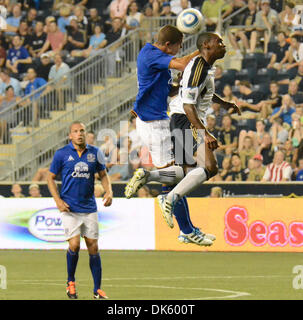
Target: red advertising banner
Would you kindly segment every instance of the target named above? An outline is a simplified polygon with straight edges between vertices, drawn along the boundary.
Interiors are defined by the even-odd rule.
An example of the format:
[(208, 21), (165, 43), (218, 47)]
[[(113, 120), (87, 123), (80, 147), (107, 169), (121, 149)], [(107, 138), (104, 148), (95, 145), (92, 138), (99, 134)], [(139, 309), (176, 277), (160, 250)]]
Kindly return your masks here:
[(211, 247), (202, 247), (192, 244), (183, 244), (178, 242), (179, 229), (176, 220), (174, 229), (169, 229), (164, 220), (157, 204), (155, 206), (156, 242), (156, 250), (163, 250), (194, 251), (248, 251), (271, 252), (303, 252), (303, 199), (273, 198), (190, 198), (188, 200), (191, 217), (194, 225), (201, 228), (203, 232), (214, 234), (217, 238)]

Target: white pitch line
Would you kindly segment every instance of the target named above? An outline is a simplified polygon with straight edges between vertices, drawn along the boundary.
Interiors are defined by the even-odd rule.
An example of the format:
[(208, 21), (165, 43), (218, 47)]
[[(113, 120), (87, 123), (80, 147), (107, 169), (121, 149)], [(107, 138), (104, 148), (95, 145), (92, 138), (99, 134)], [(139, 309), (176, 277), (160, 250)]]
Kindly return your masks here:
[[(212, 291), (226, 293), (231, 293), (231, 295), (209, 297), (189, 298), (184, 298), (181, 300), (201, 300), (222, 299), (228, 299), (237, 298), (245, 296), (249, 296), (252, 294), (245, 292), (234, 291), (221, 289), (203, 288), (197, 288), (175, 287), (168, 286), (146, 285), (107, 285), (107, 287), (115, 287), (122, 288), (120, 287), (129, 288), (147, 288), (162, 289), (183, 290)], [(26, 282), (25, 285), (43, 285), (46, 283), (40, 282)], [(54, 286), (62, 286), (64, 285), (60, 282), (61, 283), (50, 283), (47, 285)], [(81, 286), (86, 286), (88, 287), (92, 285), (85, 284), (81, 284)], [(181, 299), (177, 299), (175, 300), (179, 300)]]

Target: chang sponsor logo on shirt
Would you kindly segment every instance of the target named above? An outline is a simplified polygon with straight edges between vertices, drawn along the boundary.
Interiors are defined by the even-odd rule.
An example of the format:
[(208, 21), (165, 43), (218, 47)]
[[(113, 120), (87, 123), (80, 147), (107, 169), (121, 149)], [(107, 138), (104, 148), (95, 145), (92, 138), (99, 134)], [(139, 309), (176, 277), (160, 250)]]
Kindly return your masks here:
[(75, 178), (84, 178), (89, 179), (90, 177), (89, 168), (87, 163), (83, 162), (79, 162), (75, 165), (74, 170), (73, 174), (72, 172), (72, 177)]

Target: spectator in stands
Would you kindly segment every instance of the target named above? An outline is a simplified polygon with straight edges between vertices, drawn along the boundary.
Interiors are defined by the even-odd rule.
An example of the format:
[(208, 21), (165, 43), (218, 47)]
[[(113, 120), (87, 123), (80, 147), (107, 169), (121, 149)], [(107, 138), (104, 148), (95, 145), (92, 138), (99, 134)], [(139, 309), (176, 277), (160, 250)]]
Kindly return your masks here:
[(251, 52), (250, 51), (249, 41), (250, 41), (252, 31), (254, 30), (254, 25), (256, 17), (257, 10), (257, 6), (255, 0), (249, 0), (248, 3), (248, 10), (245, 14), (243, 18), (243, 23), (240, 23), (246, 26), (242, 29), (237, 29), (228, 33), (229, 39), (232, 46), (236, 51), (236, 58), (242, 59), (243, 57), (241, 53), (238, 41), (240, 39), (247, 53)]
[(274, 120), (271, 128), (270, 133), (272, 137), (272, 144), (274, 148), (277, 147), (282, 147), (287, 140), (288, 138), (289, 133), (288, 132), (283, 126), (283, 120), (279, 117)]
[(35, 69), (33, 68), (29, 68), (27, 71), (27, 80), (29, 81), (26, 87), (25, 88), (25, 95), (29, 95), (30, 94), (41, 87), (45, 85), (47, 82), (42, 78), (37, 77), (37, 74)]
[(21, 7), (19, 4), (15, 4), (12, 8), (12, 16), (8, 17), (6, 20), (7, 26), (10, 31), (6, 33), (7, 35), (11, 36), (15, 35), (18, 29), (22, 16)]
[(96, 8), (92, 8), (90, 9), (89, 10), (88, 27), (88, 35), (91, 36), (94, 34), (95, 30), (95, 26), (97, 25), (101, 26), (102, 31), (104, 28), (104, 24), (103, 20), (99, 14), (98, 15), (98, 11)]
[(110, 16), (111, 20), (112, 20), (117, 17), (123, 19), (127, 18), (126, 17), (128, 6), (130, 1), (128, 0), (113, 0), (110, 4), (110, 8), (109, 6), (110, 12)]
[(95, 138), (95, 133), (92, 131), (88, 131), (86, 135), (86, 143), (90, 145), (93, 145), (97, 144), (95, 143), (96, 141), (95, 140), (96, 136)]
[(251, 83), (248, 81), (244, 80), (239, 82), (239, 89), (240, 95), (238, 96), (237, 105), (241, 108), (242, 114), (241, 116), (237, 115), (232, 115), (232, 118), (237, 120), (244, 119), (256, 119), (258, 115), (261, 108), (260, 102), (262, 101), (263, 95), (260, 91), (254, 91), (253, 92)]
[(221, 65), (216, 65), (215, 76), (215, 88), (216, 93), (218, 93), (221, 97), (223, 93), (223, 89), (226, 83), (226, 80), (223, 75), (223, 69)]
[(39, 63), (36, 68), (37, 73), (37, 77), (43, 78), (44, 80), (48, 81), (49, 79), (49, 75), (51, 67), (54, 65), (50, 58), (50, 55), (46, 53), (45, 53), (41, 55)]
[(271, 137), (269, 133), (264, 133), (262, 140), (262, 142), (259, 146), (256, 151), (257, 154), (261, 154), (263, 157), (263, 164), (266, 165), (272, 162), (273, 157), (274, 155), (274, 151)]
[(67, 64), (63, 62), (61, 53), (57, 53), (54, 57), (54, 61), (55, 63), (51, 68), (49, 74), (49, 80), (51, 81), (55, 81), (55, 88), (56, 95), (58, 99), (58, 107), (61, 111), (62, 110), (64, 109), (65, 101), (66, 96), (67, 98), (68, 91), (70, 88), (70, 84), (68, 74), (70, 68)]
[(43, 47), (44, 43), (45, 43), (47, 38), (47, 34), (44, 31), (44, 25), (43, 21), (37, 21), (32, 35), (29, 41), (29, 52), (32, 57), (35, 58), (39, 57), (40, 52)]
[(295, 80), (291, 80), (289, 83), (288, 92), (289, 95), (295, 104), (302, 106), (303, 104), (303, 94), (299, 92), (298, 91), (298, 85), (296, 81)]
[(126, 28), (129, 30), (136, 29), (134, 28), (140, 27), (142, 21), (143, 15), (142, 13), (138, 11), (138, 5), (135, 1), (131, 1), (129, 5), (126, 18)]
[(252, 31), (251, 35), (250, 44), (250, 52), (254, 53), (258, 42), (262, 36), (264, 39), (264, 53), (268, 53), (268, 44), (274, 27), (278, 22), (278, 15), (275, 10), (270, 8), (270, 0), (261, 0), (261, 9), (256, 15), (256, 20), (254, 25), (256, 30)]
[(29, 49), (30, 39), (31, 37), (29, 33), (29, 30), (27, 22), (25, 20), (21, 20), (18, 28), (17, 33), (20, 37), (21, 41), (21, 45), (27, 49), (27, 50)]
[(213, 177), (212, 181), (225, 181), (230, 171), (231, 167), (231, 157), (229, 156), (225, 156), (222, 162), (222, 168), (219, 168), (218, 174), (214, 177)]
[(29, 194), (31, 198), (39, 198), (43, 196), (41, 195), (39, 185), (35, 183), (34, 183), (29, 186)]
[(105, 192), (103, 187), (101, 183), (95, 183), (94, 190), (94, 196), (97, 198), (101, 198), (104, 194)]
[(289, 71), (290, 78), (291, 77), (292, 77), (297, 73), (297, 69), (299, 62), (303, 60), (303, 43), (301, 43), (298, 37), (299, 36), (294, 35), (292, 36), (291, 37), (291, 41), (289, 49), (288, 59), (288, 63), (285, 65), (285, 69)]
[(288, 35), (293, 31), (293, 27), (300, 24), (300, 17), (299, 15), (295, 13), (294, 8), (295, 7), (294, 3), (290, 2), (291, 1), (286, 1), (284, 9), (279, 15), (280, 23), (280, 28)]
[(28, 11), (27, 15), (25, 19), (25, 20), (27, 23), (29, 30), (29, 32), (31, 35), (34, 30), (35, 26), (37, 22), (37, 13), (38, 15), (36, 8), (30, 8)]
[(112, 136), (102, 136), (101, 137), (100, 132), (97, 137), (97, 141), (102, 141), (103, 138), (104, 140), (104, 142), (100, 147), (104, 155), (105, 159), (105, 164), (107, 169), (110, 169), (117, 161), (118, 148), (117, 147), (116, 142)]
[(22, 192), (22, 188), (20, 184), (16, 183), (12, 185), (11, 192), (14, 195), (11, 197), (18, 198), (23, 198), (24, 196)]
[(47, 34), (47, 38), (45, 43), (41, 50), (39, 52), (37, 56), (39, 57), (44, 53), (50, 50), (48, 53), (53, 57), (56, 53), (60, 53), (63, 48), (65, 44), (65, 35), (58, 29), (57, 24), (55, 21), (50, 22), (48, 29), (50, 29), (49, 30)]
[(220, 104), (214, 103), (213, 103), (211, 108), (208, 110), (208, 114), (213, 114), (215, 116), (216, 120), (216, 126), (220, 128), (222, 127), (222, 122), (224, 115), (228, 112), (225, 109), (220, 106)]
[(280, 80), (279, 83), (282, 84), (289, 84), (291, 80), (295, 80), (298, 86), (298, 91), (303, 92), (303, 60), (299, 62), (298, 66), (298, 70), (296, 75), (291, 79), (290, 80), (289, 75), (285, 75), (287, 76), (287, 79)]
[(83, 32), (78, 29), (78, 25), (77, 20), (76, 18), (72, 18), (71, 20), (70, 18), (70, 25), (66, 27), (67, 31), (64, 42), (65, 42), (64, 50), (66, 50), (70, 53), (74, 50), (84, 49), (85, 45), (85, 36)]
[(247, 175), (244, 169), (242, 169), (241, 159), (238, 153), (233, 153), (232, 155), (231, 162), (232, 166), (230, 172), (228, 173), (226, 178), (225, 181), (246, 181), (247, 177)]
[(59, 30), (63, 33), (66, 33), (66, 27), (69, 26), (70, 22), (69, 17), (70, 19), (71, 13), (71, 9), (69, 6), (65, 6), (65, 5), (61, 7), (59, 11), (60, 16), (57, 21), (58, 26)]
[(249, 172), (248, 176), (247, 181), (257, 181), (257, 182), (261, 181), (263, 177), (265, 172), (265, 168), (262, 163), (263, 162), (263, 158), (261, 154), (256, 154), (253, 158), (254, 163), (253, 167)]
[(182, 11), (186, 9), (191, 8), (191, 2), (187, 0), (172, 0), (170, 1), (171, 7), (171, 11), (177, 15)]
[(216, 119), (214, 115), (212, 114), (208, 114), (206, 118), (206, 127), (209, 133), (211, 133), (214, 137), (218, 138), (218, 136), (220, 128), (216, 126)]
[(232, 11), (232, 7), (223, 0), (205, 0), (202, 5), (201, 11), (205, 19), (206, 27), (207, 31), (215, 31), (217, 27), (220, 18), (223, 19), (229, 15)]
[(54, 80), (57, 81), (62, 80), (66, 74), (67, 73), (68, 73), (70, 69), (68, 65), (67, 64), (63, 62), (62, 55), (58, 53), (54, 56), (54, 60), (55, 64), (51, 67), (49, 75), (49, 77), (48, 77), (50, 81)]
[(211, 189), (210, 196), (208, 197), (213, 198), (221, 198), (223, 196), (222, 189), (221, 187), (212, 187)]
[(17, 116), (14, 112), (11, 107), (15, 105), (21, 98), (20, 97), (16, 97), (14, 93), (14, 89), (12, 86), (8, 86), (5, 90), (5, 95), (3, 99), (1, 99), (0, 108), (0, 144), (2, 144), (7, 141), (7, 131), (8, 127), (15, 126), (17, 125)]
[(77, 57), (84, 57), (86, 58), (97, 53), (101, 49), (105, 48), (107, 44), (106, 36), (105, 35), (102, 31), (102, 29), (100, 25), (95, 25), (94, 34), (94, 35), (90, 37), (89, 46), (87, 49), (83, 50), (73, 50), (71, 53), (72, 56)]
[(225, 101), (232, 102), (236, 103), (238, 100), (236, 96), (234, 94), (233, 96), (232, 87), (228, 84), (227, 83), (224, 87), (223, 92), (223, 98)]
[(293, 163), (294, 149), (293, 145), (291, 140), (286, 140), (284, 144), (280, 149), (284, 152), (285, 157), (285, 161), (289, 163), (294, 168), (295, 168), (295, 164)]
[(152, 195), (150, 194), (150, 190), (148, 186), (145, 185), (141, 188), (140, 188), (137, 194), (138, 198), (152, 198)]
[(303, 159), (299, 159), (299, 164), (297, 168), (295, 170), (296, 181), (303, 181)]
[(109, 45), (116, 41), (117, 40), (123, 35), (122, 30), (123, 32), (123, 20), (119, 18), (114, 18), (111, 23), (111, 29), (106, 33), (107, 45)]
[(288, 138), (291, 142), (293, 147), (296, 148), (300, 145), (299, 144), (303, 137), (303, 127), (301, 122), (299, 118), (295, 118), (294, 120), (293, 118), (291, 125), (292, 125), (290, 130), (289, 131)]
[(117, 155), (117, 163), (112, 166), (111, 167), (108, 171), (108, 177), (109, 175), (111, 181), (126, 181), (131, 178), (132, 174), (133, 171), (131, 166), (128, 162), (128, 153), (125, 151), (121, 152), (120, 150)]
[(160, 17), (165, 17), (169, 18), (172, 17), (176, 17), (176, 14), (171, 11), (170, 1), (166, 1), (162, 3), (162, 9), (160, 13)]
[(20, 36), (18, 35), (17, 35), (13, 37), (12, 43), (13, 47), (9, 49), (7, 57), (6, 66), (13, 74), (15, 78), (21, 79), (24, 72), (26, 72), (26, 65), (30, 64), (32, 63), (32, 59), (29, 54), (26, 48), (22, 47), (21, 42)]
[(71, 23), (71, 20), (76, 19), (78, 26), (78, 30), (83, 32), (83, 33), (85, 37), (85, 43), (87, 39), (88, 23), (88, 19), (85, 15), (84, 9), (82, 6), (78, 5), (74, 7), (74, 15), (69, 18)]
[(295, 111), (295, 106), (293, 101), (290, 95), (288, 94), (287, 94), (282, 97), (282, 103), (281, 107), (278, 107), (274, 108), (271, 116), (269, 120), (272, 124), (274, 120), (279, 117), (283, 120), (281, 121), (288, 123), (290, 126), (292, 121), (291, 116)]
[(5, 91), (8, 86), (12, 86), (14, 90), (15, 96), (19, 96), (18, 97), (22, 96), (22, 91), (21, 86), (19, 80), (16, 79), (11, 77), (10, 75), (10, 71), (6, 68), (2, 68), (0, 72), (0, 77), (2, 81), (0, 84), (0, 93), (1, 97), (0, 100), (4, 97)]
[(47, 16), (45, 19), (45, 21), (44, 32), (48, 34), (50, 32), (51, 26), (50, 26), (52, 22), (56, 22), (56, 18), (53, 16)]
[(261, 112), (261, 118), (266, 119), (272, 114), (273, 109), (281, 106), (282, 104), (282, 97), (279, 93), (279, 84), (275, 81), (271, 81), (270, 86), (270, 93), (265, 99), (260, 102)]
[(286, 35), (283, 31), (279, 31), (277, 35), (277, 38), (278, 42), (273, 42), (269, 48), (269, 52), (273, 54), (272, 55), (269, 63), (267, 67), (268, 68), (274, 68), (278, 70), (281, 70), (285, 62), (288, 61), (289, 49), (289, 45), (286, 40)]
[(0, 68), (4, 67), (6, 62), (6, 48), (5, 39), (6, 38), (2, 37), (2, 33), (0, 30)]
[(272, 182), (289, 181), (291, 180), (292, 169), (290, 165), (290, 164), (285, 161), (284, 160), (284, 154), (281, 150), (277, 150), (274, 155), (273, 162), (269, 164), (266, 168), (262, 181), (264, 182), (268, 181)]
[(242, 169), (244, 169), (248, 167), (248, 163), (249, 159), (252, 159), (256, 152), (256, 151), (253, 144), (253, 140), (250, 136), (246, 136), (244, 139), (243, 144), (242, 146), (238, 148), (239, 154), (241, 161)]
[(237, 130), (232, 124), (232, 119), (230, 115), (226, 113), (223, 117), (222, 122), (222, 130), (221, 128), (218, 134), (218, 139), (221, 144), (217, 150), (219, 151), (217, 152), (222, 152), (227, 155), (231, 155), (233, 151), (237, 148), (238, 144), (238, 139)]

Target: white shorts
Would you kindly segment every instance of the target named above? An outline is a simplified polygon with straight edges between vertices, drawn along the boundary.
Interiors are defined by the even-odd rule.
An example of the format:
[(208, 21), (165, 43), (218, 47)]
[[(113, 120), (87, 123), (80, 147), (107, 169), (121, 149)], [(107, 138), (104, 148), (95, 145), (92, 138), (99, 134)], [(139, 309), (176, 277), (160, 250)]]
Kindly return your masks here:
[(158, 168), (166, 167), (174, 162), (172, 140), (171, 142), (170, 123), (170, 119), (160, 120), (154, 120), (149, 122), (143, 121), (138, 117), (136, 119), (136, 128), (138, 136), (140, 136), (143, 144), (147, 146), (150, 152), (152, 159), (153, 164)]
[(91, 239), (98, 239), (99, 235), (98, 214), (97, 212), (91, 213), (84, 213), (62, 212), (62, 221), (64, 229), (66, 240), (68, 240), (78, 235)]

